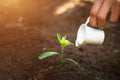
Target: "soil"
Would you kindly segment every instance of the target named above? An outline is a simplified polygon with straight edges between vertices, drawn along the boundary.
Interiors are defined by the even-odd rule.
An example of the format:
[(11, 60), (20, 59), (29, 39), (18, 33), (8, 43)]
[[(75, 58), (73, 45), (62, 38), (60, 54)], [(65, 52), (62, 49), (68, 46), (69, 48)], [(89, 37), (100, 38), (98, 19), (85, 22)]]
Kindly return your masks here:
[(62, 5), (69, 2), (69, 0), (40, 0), (42, 1), (36, 0), (22, 0), (20, 1), (19, 2), (19, 6), (14, 5), (6, 4), (7, 6), (0, 5), (1, 7), (0, 14), (2, 15), (0, 19), (0, 74), (0, 80), (120, 80), (120, 35), (119, 26), (109, 28), (105, 29), (106, 36), (105, 41), (102, 45), (87, 45), (80, 47), (82, 48), (77, 48), (74, 46), (70, 46), (66, 48), (65, 52), (67, 57), (73, 58), (74, 60), (78, 61), (81, 66), (80, 68), (76, 67), (76, 65), (75, 65), (70, 62), (66, 62), (64, 66), (62, 67), (60, 66), (59, 61), (59, 57), (55, 56), (42, 60), (38, 60), (38, 56), (43, 52), (48, 51), (60, 51), (60, 47), (58, 42), (56, 38), (56, 33), (59, 33), (63, 35), (67, 35), (67, 39), (68, 39), (74, 43), (76, 38), (77, 29), (78, 29), (80, 24), (84, 23), (87, 18), (89, 15), (90, 10), (93, 3), (88, 1), (82, 2), (78, 2), (80, 3), (72, 8), (67, 9), (64, 13), (60, 14), (55, 14), (56, 9), (57, 9)]

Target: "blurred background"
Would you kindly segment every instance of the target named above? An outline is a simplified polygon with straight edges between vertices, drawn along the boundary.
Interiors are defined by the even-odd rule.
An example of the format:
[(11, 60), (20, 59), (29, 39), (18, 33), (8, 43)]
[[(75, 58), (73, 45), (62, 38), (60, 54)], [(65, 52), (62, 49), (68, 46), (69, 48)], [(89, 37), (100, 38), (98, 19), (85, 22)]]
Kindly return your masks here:
[(87, 4), (83, 3), (83, 1), (92, 2), (95, 0), (57, 0), (59, 1), (55, 0), (40, 0), (42, 1), (38, 0), (0, 0), (0, 25), (3, 26), (11, 27), (14, 26), (20, 26), (18, 27), (25, 25), (31, 25), (35, 24), (37, 25), (44, 21), (46, 18), (47, 17), (52, 14), (53, 15), (62, 15), (64, 13), (72, 11), (73, 10), (69, 10), (75, 8), (77, 6), (84, 6)]

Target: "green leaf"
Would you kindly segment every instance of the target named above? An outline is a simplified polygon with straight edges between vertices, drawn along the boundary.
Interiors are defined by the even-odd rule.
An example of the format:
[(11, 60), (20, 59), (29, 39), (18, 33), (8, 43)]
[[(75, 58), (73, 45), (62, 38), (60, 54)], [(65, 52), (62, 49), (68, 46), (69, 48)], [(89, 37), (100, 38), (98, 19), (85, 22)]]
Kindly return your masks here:
[(58, 55), (60, 53), (54, 52), (45, 52), (38, 57), (39, 59), (43, 59), (51, 56)]
[(66, 34), (63, 38), (62, 36), (62, 40), (66, 40)]
[(57, 33), (57, 38), (59, 42), (62, 40), (62, 36), (61, 35)]
[(64, 48), (69, 45), (70, 45), (74, 44), (72, 43), (68, 40), (66, 39), (66, 35), (62, 37), (61, 35), (57, 33), (57, 39), (59, 40), (60, 46), (61, 44)]
[(68, 40), (62, 40), (61, 39), (60, 44), (65, 47), (69, 45), (70, 45), (74, 44), (72, 43)]
[(73, 63), (80, 68), (80, 66), (78, 62), (70, 58), (65, 58), (66, 61), (69, 61)]
[(69, 40), (65, 40), (66, 46), (71, 45), (72, 45), (74, 44), (69, 41)]

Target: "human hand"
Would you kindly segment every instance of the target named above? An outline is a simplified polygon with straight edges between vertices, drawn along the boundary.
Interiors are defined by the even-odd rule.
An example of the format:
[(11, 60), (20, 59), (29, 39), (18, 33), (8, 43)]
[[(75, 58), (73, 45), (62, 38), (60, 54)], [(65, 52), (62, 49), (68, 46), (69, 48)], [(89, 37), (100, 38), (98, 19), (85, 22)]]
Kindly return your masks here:
[(90, 15), (90, 20), (89, 24), (94, 27), (101, 27), (99, 28), (104, 29), (105, 28), (106, 18), (109, 12), (111, 12), (110, 21), (111, 22), (117, 22), (120, 16), (120, 0), (96, 0), (91, 10)]

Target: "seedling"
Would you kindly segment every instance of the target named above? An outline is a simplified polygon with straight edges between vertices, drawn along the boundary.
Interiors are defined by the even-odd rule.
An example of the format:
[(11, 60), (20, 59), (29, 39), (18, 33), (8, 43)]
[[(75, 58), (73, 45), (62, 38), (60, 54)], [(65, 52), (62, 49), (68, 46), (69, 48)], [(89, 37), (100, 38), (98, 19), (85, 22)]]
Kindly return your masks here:
[(59, 35), (61, 34), (57, 34), (57, 38), (61, 46), (61, 52), (60, 53), (56, 52), (45, 52), (40, 55), (39, 58), (41, 60), (51, 56), (58, 55), (60, 58), (60, 63), (62, 67), (64, 65), (65, 61), (69, 61), (73, 63), (77, 66), (80, 67), (80, 65), (78, 64), (79, 63), (74, 60), (70, 58), (65, 58), (65, 54), (64, 51), (67, 46), (72, 45), (74, 44), (72, 43), (68, 40), (66, 39), (66, 35), (64, 36)]

